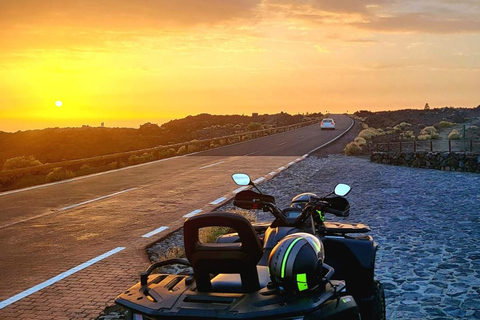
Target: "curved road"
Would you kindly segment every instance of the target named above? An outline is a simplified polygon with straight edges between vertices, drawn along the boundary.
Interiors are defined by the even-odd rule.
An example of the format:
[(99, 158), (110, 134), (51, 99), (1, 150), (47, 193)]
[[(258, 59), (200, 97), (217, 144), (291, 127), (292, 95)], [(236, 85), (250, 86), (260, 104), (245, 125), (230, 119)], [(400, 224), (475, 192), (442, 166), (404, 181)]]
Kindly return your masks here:
[[(48, 319), (54, 314), (61, 318), (75, 318), (90, 317), (99, 313), (108, 300), (109, 304), (122, 288), (128, 287), (136, 276), (146, 265), (144, 247), (158, 238), (160, 232), (166, 233), (181, 226), (186, 216), (211, 210), (230, 197), (238, 187), (231, 182), (230, 175), (234, 172), (245, 172), (256, 178), (269, 177), (298, 161), (306, 154), (338, 136), (350, 127), (352, 120), (344, 115), (336, 115), (337, 131), (321, 131), (319, 123), (296, 130), (190, 155), (168, 159), (75, 179), (26, 189), (0, 193), (0, 293), (0, 318), (15, 315)], [(127, 256), (141, 260), (121, 267)], [(109, 251), (113, 257), (123, 256), (122, 260), (101, 256)], [(60, 303), (55, 309), (52, 299)], [(97, 294), (85, 294), (91, 290)]]

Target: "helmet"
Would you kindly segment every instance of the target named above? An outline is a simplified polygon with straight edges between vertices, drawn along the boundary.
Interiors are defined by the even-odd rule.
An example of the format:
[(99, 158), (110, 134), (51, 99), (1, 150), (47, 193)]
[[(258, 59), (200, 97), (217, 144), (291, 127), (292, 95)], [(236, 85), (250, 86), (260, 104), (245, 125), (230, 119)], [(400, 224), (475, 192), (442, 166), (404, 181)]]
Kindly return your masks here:
[(313, 193), (301, 193), (294, 197), (291, 202), (291, 207), (301, 209), (303, 209), (308, 202), (310, 201), (310, 197), (313, 196), (313, 197), (317, 197), (317, 195)]
[(324, 257), (324, 248), (322, 243), (318, 238), (311, 234), (305, 233), (295, 233), (287, 236), (277, 243), (270, 254), (268, 262), (270, 276), (273, 283), (280, 291), (292, 293), (315, 289), (320, 285), (322, 269)]

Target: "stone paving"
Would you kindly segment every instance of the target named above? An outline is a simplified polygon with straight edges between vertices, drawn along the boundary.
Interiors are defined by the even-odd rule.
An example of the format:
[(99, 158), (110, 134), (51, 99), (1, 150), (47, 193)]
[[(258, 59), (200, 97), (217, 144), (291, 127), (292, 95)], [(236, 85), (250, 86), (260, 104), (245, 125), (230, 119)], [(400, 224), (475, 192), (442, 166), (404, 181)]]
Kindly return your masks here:
[[(480, 319), (480, 175), (473, 173), (460, 173), (392, 166), (371, 163), (366, 159), (336, 155), (325, 158), (308, 158), (261, 185), (262, 192), (273, 194), (281, 206), (286, 206), (294, 195), (301, 192), (312, 192), (322, 195), (328, 193), (338, 183), (346, 183), (352, 186), (352, 191), (347, 197), (351, 206), (351, 215), (342, 221), (367, 223), (372, 229), (371, 234), (381, 246), (377, 256), (376, 277), (385, 285), (388, 319)], [(336, 220), (335, 216), (327, 216), (327, 220)]]

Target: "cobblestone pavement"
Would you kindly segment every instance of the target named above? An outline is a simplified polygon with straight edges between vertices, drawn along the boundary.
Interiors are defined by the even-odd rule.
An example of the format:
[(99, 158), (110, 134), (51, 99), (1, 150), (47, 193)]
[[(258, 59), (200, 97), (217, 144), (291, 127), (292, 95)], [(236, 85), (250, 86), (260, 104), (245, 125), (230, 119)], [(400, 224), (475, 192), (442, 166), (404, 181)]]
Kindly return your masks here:
[[(286, 207), (293, 196), (302, 192), (313, 192), (320, 195), (330, 192), (337, 183), (346, 183), (352, 186), (352, 191), (347, 197), (351, 206), (350, 217), (342, 219), (327, 215), (327, 220), (366, 223), (372, 228), (371, 234), (381, 247), (377, 255), (376, 277), (385, 285), (387, 305), (387, 319), (480, 319), (480, 222), (480, 175), (472, 173), (462, 173), (392, 166), (372, 163), (367, 159), (334, 155), (326, 158), (309, 157), (260, 185), (262, 192), (274, 195), (280, 207)], [(182, 244), (181, 235), (164, 242), (169, 246)], [(271, 216), (267, 213), (258, 213), (257, 221), (271, 220)], [(234, 208), (230, 202), (218, 209), (226, 211)]]
[[(392, 166), (370, 163), (367, 159), (336, 155), (323, 158), (309, 157), (261, 185), (262, 192), (273, 194), (280, 206), (287, 206), (294, 195), (301, 192), (312, 192), (322, 195), (328, 193), (338, 183), (346, 183), (352, 186), (352, 191), (347, 197), (351, 206), (351, 214), (344, 222), (364, 222), (372, 228), (371, 234), (381, 247), (377, 256), (376, 277), (385, 285), (388, 319), (480, 319), (480, 175), (473, 173), (460, 173)], [(339, 218), (327, 215), (327, 220), (335, 220)]]

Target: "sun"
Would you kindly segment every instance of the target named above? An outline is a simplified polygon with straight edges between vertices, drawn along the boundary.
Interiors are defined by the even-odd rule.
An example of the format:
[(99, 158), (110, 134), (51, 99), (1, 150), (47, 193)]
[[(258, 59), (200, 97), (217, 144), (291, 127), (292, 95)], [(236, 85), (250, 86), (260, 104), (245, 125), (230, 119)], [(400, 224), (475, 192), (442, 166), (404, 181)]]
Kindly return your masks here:
[(55, 104), (57, 107), (61, 107), (63, 104), (63, 102), (59, 100), (55, 102)]

